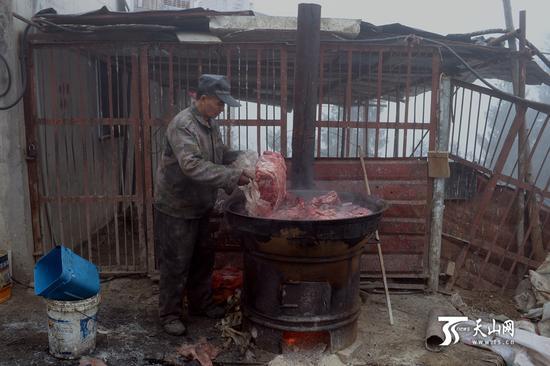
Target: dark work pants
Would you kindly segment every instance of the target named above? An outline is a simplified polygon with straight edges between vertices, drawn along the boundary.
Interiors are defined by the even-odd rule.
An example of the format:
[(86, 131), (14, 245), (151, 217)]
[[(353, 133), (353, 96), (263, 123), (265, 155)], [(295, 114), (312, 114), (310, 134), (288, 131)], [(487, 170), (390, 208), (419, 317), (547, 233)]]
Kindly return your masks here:
[(211, 279), (215, 257), (214, 244), (210, 237), (208, 226), (209, 218), (205, 217), (198, 219), (183, 219), (170, 216), (155, 209), (155, 240), (158, 252), (158, 261), (160, 272), (159, 316), (162, 324), (182, 318), (182, 298), (186, 289), (189, 309), (196, 312), (203, 309), (210, 304), (212, 300)]

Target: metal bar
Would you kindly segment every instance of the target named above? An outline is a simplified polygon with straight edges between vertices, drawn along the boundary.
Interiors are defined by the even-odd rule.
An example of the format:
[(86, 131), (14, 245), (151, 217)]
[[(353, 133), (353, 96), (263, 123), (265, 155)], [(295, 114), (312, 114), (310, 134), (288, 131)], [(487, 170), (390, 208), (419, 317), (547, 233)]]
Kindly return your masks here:
[[(413, 121), (412, 134), (411, 153), (409, 157), (413, 157), (414, 155), (415, 146), (416, 140), (417, 118), (417, 86), (415, 85), (414, 93), (413, 110), (413, 117), (414, 115)], [(406, 118), (406, 121), (408, 121), (408, 118)], [(452, 109), (452, 105), (451, 103), (451, 107)]]
[[(341, 127), (340, 122), (342, 121), (341, 110), (342, 108), (338, 101), (336, 105), (337, 109), (337, 116), (338, 126), (336, 130), (336, 157), (344, 157), (344, 148), (345, 144), (343, 140), (345, 136), (342, 132), (342, 142), (340, 135), (341, 131)], [(340, 54), (341, 50), (339, 47), (337, 50), (337, 57), (336, 57), (338, 69), (337, 72), (338, 88), (341, 82), (342, 68), (342, 64), (340, 60)]]
[(65, 118), (36, 118), (37, 123), (50, 126), (60, 126), (65, 124), (76, 125), (90, 126), (101, 125), (105, 125), (109, 126), (114, 125), (131, 125), (139, 122), (139, 119), (129, 118), (119, 118), (97, 117), (69, 117)]
[(84, 195), (59, 195), (47, 196), (41, 195), (39, 199), (40, 203), (50, 203), (58, 201), (58, 200), (63, 203), (81, 203), (104, 202), (127, 202), (125, 203), (134, 202), (138, 202), (139, 198), (133, 196), (123, 195), (114, 195), (110, 194), (100, 195), (94, 195), (86, 194)]
[(478, 105), (476, 122), (476, 126), (474, 138), (474, 149), (472, 157), (472, 161), (475, 161), (477, 146), (478, 145), (477, 140), (479, 133), (479, 123), (481, 108), (482, 95), (483, 94), (479, 93)]
[[(386, 101), (387, 105), (386, 112), (386, 120), (389, 124), (390, 121), (391, 105), (391, 103), (389, 95), (389, 91), (386, 95)], [(385, 136), (384, 155), (385, 158), (390, 157), (388, 156), (389, 134), (390, 130), (386, 128), (385, 132)], [(387, 62), (388, 64), (388, 70), (386, 74), (382, 76), (386, 78), (387, 78), (391, 76), (393, 57), (393, 52), (390, 52), (390, 54)]]
[[(370, 128), (374, 128), (378, 126), (383, 129), (390, 129), (403, 130), (407, 129), (404, 122), (382, 122), (378, 123), (374, 122), (368, 122), (362, 124), (366, 127), (360, 127), (363, 128), (367, 127)], [(335, 121), (322, 120), (318, 121), (318, 125), (322, 127), (330, 127), (334, 128), (337, 126), (348, 128), (352, 128), (357, 126), (356, 121), (345, 121), (341, 122)], [(421, 126), (417, 126), (417, 130), (423, 130), (427, 128)], [(257, 121), (251, 120), (253, 125), (257, 125)], [(408, 122), (409, 126), (414, 124), (412, 122)], [(414, 128), (408, 127), (409, 131)], [(277, 123), (274, 124), (277, 125)]]
[(489, 116), (491, 105), (492, 100), (492, 96), (489, 96), (489, 100), (487, 106), (485, 122), (483, 130), (483, 136), (481, 146), (479, 152), (479, 156), (477, 161), (478, 165), (482, 166), (481, 162), (481, 158), (483, 151), (488, 123)]
[[(334, 79), (332, 71), (333, 67), (332, 62), (331, 63), (329, 59), (328, 63), (327, 72), (329, 76), (327, 82), (327, 90), (331, 90), (331, 80)], [(331, 101), (332, 93), (328, 92), (330, 93), (327, 93), (327, 118), (330, 122), (331, 118), (331, 110), (332, 106)], [(330, 127), (328, 128), (327, 129), (327, 157), (331, 156), (330, 150), (331, 152), (331, 131)], [(323, 118), (321, 115), (320, 119)], [(335, 155), (336, 156), (337, 155), (337, 151)]]
[[(85, 134), (85, 129), (88, 133), (88, 128), (80, 124), (80, 138), (82, 146), (83, 184), (83, 190), (85, 195), (89, 194), (89, 179), (88, 172), (89, 174), (87, 151), (87, 134)], [(90, 211), (89, 202), (84, 204), (86, 228), (86, 235), (88, 254), (88, 259), (91, 260), (91, 247), (90, 218)], [(88, 90), (88, 85), (85, 86), (83, 80), (87, 79), (83, 77), (78, 79), (79, 87), (78, 93), (79, 97), (79, 108), (81, 111), (85, 111), (84, 104), (84, 90)], [(77, 71), (78, 75), (84, 75), (82, 68), (82, 62), (81, 58), (83, 57), (80, 48), (76, 48), (75, 52), (77, 56)], [(80, 254), (84, 257), (84, 249), (81, 244)]]
[[(368, 157), (369, 153), (369, 140), (367, 124), (369, 120), (370, 98), (367, 98), (367, 102), (365, 112), (365, 116), (364, 120), (365, 124), (365, 157)], [(367, 96), (369, 91), (371, 86), (369, 86), (371, 81), (372, 75), (372, 68), (369, 66), (367, 70), (367, 81), (366, 86), (367, 90)], [(368, 52), (368, 62), (367, 60), (368, 65), (370, 65), (371, 57), (371, 52)]]
[[(345, 103), (344, 120), (350, 123), (351, 119), (351, 115), (352, 93), (352, 80), (353, 64), (352, 51), (348, 50), (347, 53), (347, 75), (346, 88)], [(344, 128), (343, 135), (344, 133), (345, 153), (345, 157), (349, 158), (350, 154), (350, 133), (351, 127), (349, 128)]]
[(463, 88), (462, 91), (461, 106), (460, 113), (459, 122), (457, 130), (457, 135), (456, 142), (457, 140), (456, 149), (456, 154), (461, 156), (460, 151), (460, 140), (462, 132), (463, 111), (464, 109), (464, 100), (466, 92), (466, 89)]
[[(256, 52), (256, 111), (256, 118), (261, 121), (261, 61), (261, 49), (257, 49)], [(262, 153), (261, 144), (261, 128), (258, 126), (256, 130), (257, 146), (257, 150), (260, 155)]]
[[(50, 88), (51, 96), (53, 101), (52, 106), (52, 115), (58, 115), (58, 92), (59, 84), (56, 75), (56, 68), (53, 66), (58, 64), (54, 60), (54, 49), (50, 49), (50, 72), (49, 74), (52, 79), (50, 82)], [(60, 179), (61, 175), (59, 171), (59, 162), (60, 158), (59, 149), (59, 127), (55, 125), (54, 130), (54, 170), (56, 190), (56, 195), (61, 196), (61, 181)], [(57, 208), (57, 212), (60, 234), (61, 243), (53, 243), (55, 245), (62, 243), (65, 244), (64, 229), (64, 219), (61, 213), (61, 202), (58, 200)]]
[[(531, 134), (536, 124), (537, 119), (540, 113), (541, 112), (537, 112), (537, 113), (526, 136), (524, 136), (522, 142), (521, 140), (521, 144), (525, 144), (526, 142), (530, 140)], [(516, 167), (517, 168), (518, 175), (518, 179), (525, 174), (525, 168), (523, 172), (519, 172), (519, 159), (516, 159), (516, 160), (513, 167), (512, 168), (510, 175), (513, 176), (516, 171)], [(531, 161), (535, 148), (535, 147), (532, 149), (530, 149), (528, 161)], [(544, 130), (544, 128), (542, 128), (539, 132), (539, 134), (537, 138), (537, 142), (541, 136), (541, 135)], [(525, 181), (526, 183), (530, 183), (530, 181), (526, 180)]]
[[(151, 205), (152, 193), (151, 158), (150, 155), (151, 150), (150, 141), (151, 135), (150, 110), (149, 105), (150, 101), (149, 92), (148, 47), (145, 46), (140, 49), (140, 71), (141, 111), (142, 123), (139, 130), (139, 137), (142, 143), (136, 145), (136, 156), (140, 159), (136, 159), (136, 166), (142, 168), (137, 171), (141, 174), (136, 174), (136, 186), (138, 194), (142, 197), (141, 204), (138, 204), (138, 216), (140, 220), (138, 227), (140, 238), (140, 252), (141, 264), (146, 266), (148, 273), (154, 272), (155, 268), (154, 245), (152, 203)], [(138, 96), (135, 95), (137, 101)]]
[[(132, 176), (130, 183), (131, 196), (137, 198), (137, 215), (138, 251), (141, 247), (145, 247), (145, 237), (142, 223), (143, 217), (143, 190), (141, 184), (143, 178), (141, 174), (142, 170), (142, 150), (139, 145), (141, 141), (141, 123), (137, 122), (132, 128), (134, 144), (134, 163), (131, 170)], [(139, 52), (137, 48), (131, 49), (131, 72), (130, 91), (130, 117), (140, 118), (140, 108), (141, 102), (139, 92), (140, 85)], [(136, 267), (136, 249), (134, 220), (134, 205), (130, 203), (130, 222), (132, 245), (132, 265)], [(145, 267), (145, 259), (140, 262), (142, 270)], [(135, 180), (135, 188), (134, 185), (134, 178)]]
[(174, 46), (168, 48), (168, 92), (169, 96), (168, 101), (169, 102), (168, 109), (168, 115), (170, 119), (175, 115), (174, 88), (174, 73), (173, 60), (174, 56), (173, 52), (174, 50)]
[[(426, 88), (424, 85), (424, 91), (422, 99), (422, 125), (423, 127), (426, 123)], [(428, 129), (427, 132), (423, 133), (420, 142), (421, 143), (420, 148), (420, 156), (423, 156), (424, 140), (426, 136), (429, 131)], [(423, 128), (421, 131), (425, 130)], [(454, 129), (454, 125), (453, 123), (453, 127)]]
[[(320, 47), (319, 65), (319, 95), (318, 110), (317, 121), (323, 119), (322, 114), (322, 110), (324, 95), (324, 82), (325, 82), (324, 78), (325, 56), (325, 47)], [(317, 126), (317, 155), (316, 153), (317, 158), (321, 158), (321, 141), (322, 129), (316, 122)]]
[[(245, 105), (245, 118), (248, 119), (249, 117), (249, 87), (248, 78), (249, 62), (248, 49), (246, 49), (245, 56), (245, 81), (246, 99), (247, 101)], [(249, 147), (249, 129), (248, 126), (245, 130), (246, 138), (246, 149), (250, 148)], [(259, 148), (258, 150), (257, 148), (258, 154), (260, 154)]]
[[(404, 123), (405, 127), (403, 133), (403, 144), (402, 157), (407, 157), (407, 151), (406, 153), (407, 148), (408, 130), (410, 128), (408, 123), (409, 119), (409, 106), (410, 98), (409, 100), (410, 88), (410, 78), (412, 63), (412, 51), (409, 47), (407, 55), (407, 71), (405, 87), (405, 110)], [(417, 117), (415, 116), (414, 120)]]
[[(269, 60), (270, 60), (269, 53), (270, 50), (266, 50), (265, 61), (265, 98), (266, 100), (264, 104), (265, 108), (265, 116), (268, 121), (274, 119), (272, 115), (270, 118), (269, 109), (270, 104), (273, 100), (271, 97), (273, 96), (269, 94), (270, 86), (274, 80), (270, 80), (270, 76), (272, 72), (271, 66)], [(265, 126), (265, 130), (266, 148), (274, 151), (274, 146), (269, 146), (269, 128)]]
[[(271, 60), (272, 66), (272, 91), (271, 95), (272, 105), (271, 103), (272, 109), (272, 119), (275, 120), (276, 118), (275, 108), (276, 94), (276, 78), (275, 49), (272, 49), (272, 56)], [(278, 150), (281, 151), (280, 136), (279, 134), (279, 140), (276, 144), (275, 137), (276, 139), (276, 128), (272, 126), (272, 138), (273, 150), (276, 151)], [(276, 148), (278, 144), (278, 149)], [(281, 119), (281, 117), (278, 118)]]
[[(38, 142), (35, 147), (38, 164), (38, 177), (40, 186), (38, 193), (40, 197), (43, 193), (49, 193), (49, 181), (45, 178), (49, 177), (48, 157), (52, 155), (48, 151), (48, 128), (39, 124), (36, 118), (37, 138)], [(42, 62), (37, 63), (37, 68), (32, 72), (36, 72), (37, 80), (35, 86), (41, 94), (37, 98), (44, 100), (48, 100), (50, 92), (46, 90), (46, 76), (49, 73), (45, 71), (46, 67), (46, 51), (35, 50), (37, 55), (36, 59), (42, 59)], [(49, 243), (46, 239), (45, 233), (42, 233), (42, 253), (56, 241), (54, 237), (51, 206), (45, 205), (43, 208), (43, 216), (42, 225), (46, 225), (47, 230), (49, 233)], [(40, 112), (36, 113), (44, 117), (47, 113), (46, 108), (46, 103), (42, 103)], [(34, 151), (29, 149), (27, 153)], [(42, 226), (40, 230), (46, 230)], [(40, 53), (44, 56), (39, 57)]]
[(287, 106), (288, 92), (287, 57), (287, 51), (286, 47), (280, 47), (280, 99), (281, 121), (281, 152), (284, 157), (288, 157), (287, 134)]
[(377, 126), (376, 124), (375, 141), (375, 152), (374, 156), (379, 158), (379, 153), (378, 149), (379, 145), (380, 118), (381, 110), (381, 97), (382, 91), (383, 59), (383, 50), (380, 50), (379, 53), (378, 65), (377, 78), (377, 109), (376, 120)]
[[(128, 127), (119, 127), (119, 131), (123, 132), (122, 152), (117, 151), (118, 158), (121, 160), (122, 164), (118, 164), (119, 166), (118, 174), (119, 180), (120, 192), (123, 197), (126, 197), (126, 182), (127, 176), (126, 172), (128, 164)], [(118, 78), (119, 82), (118, 86), (124, 94), (123, 98), (122, 98), (125, 103), (119, 103), (119, 112), (118, 116), (122, 115), (127, 118), (128, 116), (128, 105), (127, 94), (124, 85), (124, 77), (128, 75), (126, 55), (122, 55), (122, 67)], [(122, 228), (124, 235), (124, 263), (126, 270), (128, 267), (128, 234), (133, 235), (133, 230), (129, 234), (128, 229), (126, 213), (126, 208), (124, 204), (120, 204), (120, 209), (122, 212), (122, 217), (123, 223)], [(117, 60), (117, 65), (119, 64), (119, 60)], [(130, 87), (127, 84), (126, 87)]]
[(33, 156), (38, 150), (39, 143), (38, 135), (36, 93), (37, 83), (36, 85), (35, 74), (34, 49), (30, 44), (26, 53), (26, 70), (27, 80), (26, 91), (24, 97), (24, 105), (27, 169), (29, 184), (29, 193), (31, 213), (31, 223), (33, 238), (33, 255), (35, 260), (44, 253), (40, 216), (39, 187), (38, 156)]
[[(231, 121), (231, 123), (226, 128), (226, 145), (230, 147), (231, 147), (231, 128), (233, 124), (231, 117), (231, 107), (227, 105), (227, 119)], [(227, 49), (226, 50), (226, 75), (230, 83), (231, 83), (232, 78), (231, 67), (231, 49), (229, 48)]]
[(470, 99), (468, 115), (467, 131), (466, 138), (466, 144), (464, 152), (464, 157), (467, 157), (469, 144), (469, 138), (471, 123), (472, 104), (473, 102), (473, 91), (470, 91)]
[[(72, 186), (71, 182), (77, 172), (71, 175), (70, 162), (70, 152), (68, 139), (69, 139), (68, 133), (71, 132), (72, 135), (72, 126), (66, 124), (63, 129), (63, 135), (65, 162), (65, 170), (68, 176), (64, 179), (66, 192), (72, 192), (73, 184)], [(66, 246), (69, 246), (73, 251), (75, 246), (75, 238), (73, 234), (73, 230), (76, 223), (76, 218), (74, 214), (72, 205), (67, 205), (66, 211), (68, 214), (69, 222), (68, 229), (69, 227), (68, 239), (70, 244)], [(72, 97), (69, 97), (68, 93), (70, 89), (69, 80), (65, 79), (64, 81), (67, 85), (67, 89), (63, 93), (64, 98), (72, 101)], [(67, 71), (67, 75), (71, 76), (71, 61), (68, 53), (65, 59), (69, 61), (66, 63)], [(67, 50), (63, 50), (63, 53), (67, 53)], [(72, 112), (66, 110), (66, 114)]]
[[(91, 176), (97, 178), (94, 180), (99, 180), (100, 173), (98, 173), (96, 154), (95, 142), (94, 140), (100, 125), (93, 125), (92, 128), (92, 133), (90, 137), (91, 155), (91, 165), (92, 167)], [(96, 79), (95, 87), (98, 93), (98, 100), (96, 113), (100, 114), (102, 102), (99, 96), (99, 90), (101, 90), (101, 85), (99, 76), (101, 68), (101, 63), (99, 62), (98, 55), (93, 57), (95, 70), (94, 71)], [(100, 265), (101, 256), (100, 243), (100, 239), (99, 230), (95, 230), (95, 243), (97, 250), (96, 257), (97, 255), (97, 264)], [(92, 185), (91, 188), (92, 193), (96, 195), (98, 194), (98, 190), (97, 183), (91, 180)], [(97, 204), (98, 209), (94, 212), (98, 212), (102, 208)], [(92, 256), (91, 260), (93, 260), (93, 256), (94, 252), (92, 247)], [(89, 57), (92, 57), (92, 55), (88, 50)], [(94, 232), (92, 232), (93, 237), (94, 236)], [(93, 243), (89, 244), (93, 246)]]
[[(537, 175), (532, 184), (536, 189), (536, 185), (535, 185), (539, 178), (543, 170), (542, 168), (543, 168), (546, 162), (550, 152), (550, 144), (545, 155), (545, 156), (540, 166), (539, 171)], [(546, 191), (544, 191), (544, 196), (547, 197), (550, 195), (550, 192)], [(522, 183), (524, 182), (522, 181), (521, 181)]]
[[(487, 144), (487, 151), (486, 149), (484, 160), (482, 165), (485, 166), (486, 166), (487, 158), (489, 154), (491, 143), (493, 139), (494, 134), (492, 129), (490, 133), (489, 140)], [(500, 110), (501, 105), (503, 100), (501, 99), (499, 99), (499, 103), (497, 107), (497, 110), (495, 116), (494, 121), (491, 126), (495, 126), (497, 121)]]
[[(112, 66), (112, 55), (108, 55), (107, 58), (108, 91), (109, 105), (109, 117), (112, 118), (114, 113), (113, 108), (113, 97)], [(118, 266), (120, 263), (120, 247), (118, 231), (118, 214), (117, 209), (118, 205), (114, 202), (113, 207), (113, 215), (115, 242), (115, 253)], [(117, 157), (113, 157), (110, 159), (111, 163), (111, 173), (113, 176), (113, 188), (117, 187), (117, 179), (116, 173), (118, 170), (116, 166)], [(110, 139), (111, 151), (113, 155), (116, 148), (115, 143), (115, 133), (114, 126), (110, 125), (111, 135)], [(108, 249), (109, 265), (112, 265), (111, 243), (109, 239), (108, 244)], [(108, 220), (107, 224), (107, 228), (109, 227), (110, 223)]]
[[(503, 133), (504, 132), (509, 119), (511, 110), (512, 109), (512, 105), (511, 103), (502, 126), (502, 129), (500, 129), (498, 137), (489, 165), (489, 167), (491, 167), (493, 163), (493, 161), (497, 153)], [(496, 120), (495, 122), (495, 127), (496, 125)]]
[[(456, 121), (456, 115), (458, 107), (458, 91), (461, 89), (457, 87), (454, 94), (453, 113), (452, 118), (453, 128), (451, 132), (451, 138), (452, 136), (451, 143), (451, 153), (453, 153), (453, 147), (452, 143), (455, 139), (455, 130), (457, 122)], [(455, 154), (458, 155), (458, 154), (459, 153)]]

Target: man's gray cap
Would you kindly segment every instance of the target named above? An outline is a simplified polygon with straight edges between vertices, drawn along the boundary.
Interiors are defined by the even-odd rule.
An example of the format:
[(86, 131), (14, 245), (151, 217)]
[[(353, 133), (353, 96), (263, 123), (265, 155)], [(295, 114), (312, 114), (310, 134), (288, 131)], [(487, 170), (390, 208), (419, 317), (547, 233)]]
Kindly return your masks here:
[(240, 107), (240, 103), (230, 95), (230, 83), (224, 75), (208, 74), (204, 74), (200, 76), (199, 81), (198, 90), (205, 95), (209, 95), (216, 96), (221, 100), (228, 105), (232, 107)]

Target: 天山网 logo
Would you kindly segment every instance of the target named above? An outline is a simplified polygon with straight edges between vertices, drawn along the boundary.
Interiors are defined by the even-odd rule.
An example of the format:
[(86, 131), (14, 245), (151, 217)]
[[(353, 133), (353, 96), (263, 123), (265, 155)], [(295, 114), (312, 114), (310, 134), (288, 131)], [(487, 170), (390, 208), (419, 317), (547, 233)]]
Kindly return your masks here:
[(441, 327), (445, 337), (440, 346), (446, 346), (458, 343), (460, 338), (457, 328), (460, 324), (464, 324), (458, 330), (468, 332), (473, 331), (472, 337), (468, 337), (472, 345), (505, 344), (514, 344), (513, 335), (514, 337), (514, 324), (513, 320), (507, 320), (502, 323), (497, 322), (493, 318), (492, 323), (483, 323), (481, 319), (477, 319), (474, 327), (474, 321), (469, 321), (468, 317), (462, 316), (439, 316), (438, 321), (446, 323)]

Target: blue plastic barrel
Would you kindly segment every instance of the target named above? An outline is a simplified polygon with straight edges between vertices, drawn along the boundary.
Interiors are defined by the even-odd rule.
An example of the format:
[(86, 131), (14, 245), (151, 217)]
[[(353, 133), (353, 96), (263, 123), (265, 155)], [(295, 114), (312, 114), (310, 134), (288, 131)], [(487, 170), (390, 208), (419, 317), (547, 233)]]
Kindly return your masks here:
[(96, 295), (99, 291), (100, 287), (99, 274), (96, 266), (64, 246), (56, 246), (38, 261), (34, 267), (35, 289), (35, 294), (49, 299), (69, 301), (86, 299)]

